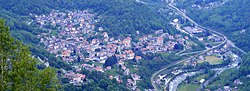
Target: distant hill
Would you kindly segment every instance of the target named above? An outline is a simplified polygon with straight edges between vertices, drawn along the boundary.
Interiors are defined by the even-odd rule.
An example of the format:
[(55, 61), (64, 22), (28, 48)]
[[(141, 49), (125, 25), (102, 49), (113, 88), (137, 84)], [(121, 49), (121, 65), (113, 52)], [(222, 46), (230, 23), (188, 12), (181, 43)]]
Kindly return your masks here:
[[(207, 27), (209, 27), (218, 31), (222, 33), (226, 36), (231, 40), (236, 43), (237, 46), (243, 49), (248, 52), (248, 54), (243, 56), (243, 61), (239, 69), (227, 70), (228, 74), (223, 74), (217, 77), (215, 81), (219, 81), (218, 80), (222, 81), (222, 86), (224, 85), (231, 86), (235, 86), (234, 81), (238, 79), (239, 79), (244, 83), (240, 85), (239, 86), (239, 91), (248, 91), (250, 90), (249, 86), (250, 66), (249, 68), (250, 60), (250, 55), (249, 53), (250, 49), (249, 44), (250, 46), (250, 24), (249, 20), (250, 14), (250, 1), (248, 0), (179, 0), (176, 5), (180, 8), (185, 9), (189, 16), (196, 21), (201, 24)], [(219, 88), (220, 87), (216, 87), (212, 86), (213, 87), (207, 87), (211, 90), (215, 90)]]
[[(20, 40), (26, 44), (30, 45), (33, 54), (38, 55), (43, 59), (56, 60), (56, 58), (41, 47), (37, 46), (39, 40), (36, 35), (40, 33), (45, 32), (35, 25), (27, 25), (27, 22), (31, 22), (33, 18), (29, 14), (35, 14), (39, 15), (44, 14), (48, 14), (52, 9), (57, 10), (84, 10), (88, 9), (91, 13), (95, 13), (97, 17), (101, 17), (100, 21), (96, 25), (96, 29), (99, 27), (103, 27), (105, 32), (107, 30), (110, 35), (115, 37), (120, 36), (122, 37), (126, 35), (127, 36), (135, 37), (136, 31), (139, 31), (141, 35), (153, 33), (156, 30), (162, 29), (166, 32), (171, 34), (178, 33), (173, 27), (168, 24), (167, 20), (167, 16), (164, 16), (158, 13), (157, 9), (148, 6), (144, 4), (136, 2), (135, 0), (1, 0), (0, 5), (0, 18), (6, 19), (8, 27), (10, 26), (13, 37)], [(61, 61), (56, 61), (58, 62), (49, 63), (59, 68), (61, 67), (58, 64), (64, 64), (62, 63), (57, 63)], [(148, 0), (153, 1), (155, 0)], [(62, 66), (67, 67), (68, 66)]]
[[(140, 3), (138, 3), (134, 0), (57, 0), (53, 1), (49, 0), (2, 0), (0, 4), (1, 9), (0, 9), (3, 13), (0, 14), (0, 17), (7, 19), (9, 21), (8, 23), (13, 29), (18, 30), (25, 30), (29, 32), (22, 32), (20, 31), (16, 33), (13, 32), (17, 37), (19, 39), (29, 43), (36, 43), (39, 42), (31, 39), (27, 39), (22, 36), (27, 34), (34, 38), (33, 34), (39, 33), (38, 29), (34, 31), (34, 27), (30, 27), (25, 25), (23, 21), (29, 18), (29, 14), (45, 14), (49, 12), (53, 9), (60, 10), (79, 10), (88, 9), (94, 13), (97, 13), (97, 15), (102, 17), (101, 21), (97, 25), (97, 29), (100, 25), (100, 27), (104, 27), (104, 30), (108, 31), (111, 35), (115, 36), (128, 35), (134, 36), (137, 30), (142, 34), (147, 34), (151, 33), (155, 30), (162, 29), (167, 32), (172, 33), (176, 32), (166, 21), (166, 16), (159, 15), (157, 10)], [(19, 35), (18, 33), (21, 33), (23, 35)]]
[(177, 6), (183, 9), (185, 9), (190, 17), (201, 24), (216, 30), (225, 34), (231, 40), (236, 43), (237, 46), (245, 50), (246, 51), (250, 51), (250, 46), (249, 48), (250, 42), (250, 24), (249, 20), (250, 14), (250, 10), (249, 5), (250, 7), (250, 1), (248, 0), (198, 0), (180, 0), (177, 2)]
[[(109, 34), (114, 37), (125, 37), (129, 36), (133, 38), (133, 37), (137, 37), (136, 33), (138, 30), (140, 35), (155, 33), (153, 32), (156, 30), (163, 29), (163, 31), (172, 34), (181, 33), (175, 30), (172, 26), (170, 26), (168, 21), (170, 21), (168, 15), (163, 15), (158, 12), (158, 8), (154, 7), (153, 5), (149, 6), (145, 4), (136, 2), (135, 0), (1, 0), (0, 5), (0, 18), (6, 19), (7, 23), (11, 30), (12, 36), (28, 45), (32, 51), (33, 55), (38, 56), (43, 60), (49, 61), (49, 65), (58, 68), (62, 68), (66, 70), (71, 70), (72, 68), (66, 63), (55, 57), (55, 55), (51, 54), (47, 51), (42, 46), (38, 46), (40, 41), (37, 37), (38, 33), (39, 34), (45, 31), (34, 24), (28, 25), (28, 23), (35, 19), (30, 14), (42, 15), (43, 14), (49, 14), (53, 10), (58, 10), (62, 11), (69, 10), (73, 11), (76, 10), (88, 10), (92, 13), (96, 15), (100, 21), (96, 25), (96, 31), (99, 27), (103, 27)], [(107, 76), (102, 73), (92, 72), (84, 72), (90, 74), (86, 75), (93, 78), (90, 79), (94, 79), (95, 82), (87, 85), (86, 87), (88, 91), (101, 91), (98, 86), (101, 85), (109, 84), (108, 88), (115, 87), (119, 87), (119, 90), (126, 91), (126, 88), (121, 84), (108, 80)], [(74, 88), (72, 85), (67, 86), (68, 90), (77, 90), (80, 88), (86, 88), (84, 87)], [(145, 67), (148, 78), (154, 70), (152, 70)], [(150, 88), (150, 81), (143, 83), (146, 87)], [(158, 64), (163, 65), (161, 62), (157, 63), (154, 62), (154, 65), (151, 65), (151, 63), (147, 63), (151, 66), (158, 65)], [(156, 1), (161, 1), (159, 0), (148, 0), (145, 2), (150, 2), (150, 4)], [(164, 59), (162, 63), (169, 60)], [(156, 70), (157, 66), (153, 68)], [(175, 58), (173, 55), (171, 58)], [(102, 86), (106, 88), (108, 86)]]

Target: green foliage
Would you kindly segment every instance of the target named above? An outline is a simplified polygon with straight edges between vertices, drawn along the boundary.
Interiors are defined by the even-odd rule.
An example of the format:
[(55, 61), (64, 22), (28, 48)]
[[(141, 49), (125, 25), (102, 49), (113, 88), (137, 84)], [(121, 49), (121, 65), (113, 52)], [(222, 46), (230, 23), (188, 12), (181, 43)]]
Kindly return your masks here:
[[(93, 7), (94, 11), (98, 12), (103, 18), (97, 25), (103, 27), (104, 27), (105, 30), (110, 32), (112, 36), (122, 35), (120, 34), (125, 35), (129, 34), (130, 35), (135, 36), (136, 32), (136, 31), (140, 31), (141, 34), (148, 34), (154, 32), (151, 30), (155, 30), (162, 29), (166, 31), (164, 32), (168, 32), (172, 30), (173, 30), (165, 20), (167, 19), (158, 13), (157, 15), (157, 11), (155, 11), (147, 6), (143, 4), (137, 3), (131, 0), (112, 0), (110, 1), (108, 0), (100, 2), (101, 1), (95, 2), (92, 1), (94, 0), (91, 0), (91, 3), (89, 7)], [(102, 8), (99, 7), (102, 6)]]
[[(155, 30), (162, 29), (166, 32), (168, 32), (171, 34), (178, 33), (173, 27), (169, 26), (168, 22), (166, 22), (168, 16), (164, 16), (158, 13), (157, 9), (148, 6), (140, 3), (138, 3), (133, 0), (53, 0), (55, 1), (47, 0), (1, 0), (0, 7), (1, 7), (0, 12), (1, 12), (0, 17), (5, 18), (12, 31), (12, 34), (16, 39), (20, 40), (26, 44), (28, 44), (33, 54), (40, 57), (44, 60), (50, 60), (49, 63), (53, 66), (57, 68), (71, 69), (67, 64), (56, 58), (42, 47), (36, 45), (39, 45), (39, 40), (36, 35), (45, 32), (45, 30), (41, 29), (35, 25), (31, 23), (31, 25), (27, 25), (27, 22), (29, 22), (34, 18), (28, 14), (37, 14), (39, 15), (44, 14), (48, 14), (52, 9), (61, 10), (83, 10), (87, 9), (93, 13), (95, 13), (97, 17), (100, 17), (100, 21), (96, 25), (96, 30), (99, 27), (104, 27), (105, 32), (106, 30), (110, 35), (115, 37), (118, 36), (130, 35), (131, 37), (135, 37), (136, 31), (140, 31), (140, 34), (150, 34)], [(154, 2), (160, 0), (152, 0)]]
[(2, 91), (11, 90), (16, 91), (14, 90), (20, 91), (24, 90), (35, 91), (33, 90), (40, 91), (44, 91), (45, 90), (50, 91), (54, 91), (59, 87), (58, 82), (56, 76), (55, 70), (51, 69), (52, 68), (47, 68), (43, 70), (38, 70), (36, 67), (36, 61), (35, 59), (31, 57), (31, 54), (28, 49), (27, 46), (25, 46), (18, 41), (14, 39), (10, 36), (9, 28), (5, 26), (4, 20), (0, 19), (0, 56), (1, 60), (0, 65), (0, 90)]
[[(13, 36), (14, 37), (19, 40), (26, 44), (29, 44), (29, 47), (33, 55), (39, 56), (41, 59), (45, 60), (49, 60), (50, 65), (57, 68), (71, 69), (69, 65), (65, 63), (64, 63), (59, 59), (55, 58), (55, 56), (46, 51), (43, 47), (39, 46), (36, 46), (39, 44), (39, 40), (36, 35), (42, 32), (44, 32), (45, 31), (39, 28), (34, 25), (30, 25), (30, 26), (25, 23), (28, 19), (28, 18), (26, 15), (25, 17), (20, 15), (19, 14), (18, 12), (14, 12), (13, 13), (11, 9), (7, 9), (12, 7), (7, 7), (10, 3), (6, 4), (1, 3), (0, 5), (3, 7), (5, 7), (5, 5), (7, 5), (5, 9), (0, 9), (1, 12), (0, 17), (1, 18), (5, 18), (7, 21), (7, 25), (9, 25), (11, 29), (11, 33)], [(8, 2), (10, 2), (9, 0)], [(22, 11), (21, 9), (20, 11)], [(18, 13), (16, 14), (14, 13)]]
[[(250, 42), (249, 43), (250, 37), (250, 25), (249, 21), (250, 13), (250, 8), (248, 8), (250, 4), (250, 1), (248, 0), (228, 0), (224, 5), (217, 7), (209, 9), (199, 9), (190, 7), (194, 4), (197, 4), (203, 6), (211, 2), (217, 1), (219, 0), (180, 0), (180, 2), (178, 2), (178, 7), (186, 9), (189, 16), (196, 21), (201, 24), (225, 34), (225, 36), (229, 37), (229, 39), (236, 43), (237, 46), (247, 51), (250, 51), (250, 46), (249, 48)], [(242, 28), (243, 29), (247, 30), (245, 32), (241, 32)]]
[(249, 75), (250, 73), (250, 65), (249, 67), (250, 63), (250, 52), (245, 56), (243, 58), (244, 62), (243, 60), (242, 65), (240, 68), (241, 69), (239, 69), (241, 74), (239, 75), (244, 75), (242, 76)]
[(145, 55), (144, 58), (146, 59), (141, 60), (138, 65), (139, 65), (138, 69), (139, 69), (138, 73), (141, 77), (143, 81), (140, 81), (138, 84), (139, 88), (142, 89), (148, 89), (152, 88), (152, 86), (150, 80), (149, 80), (153, 73), (159, 70), (163, 67), (172, 63), (175, 61), (179, 60), (182, 58), (180, 57), (175, 55), (175, 54), (164, 53), (162, 54), (153, 54)]
[[(138, 3), (133, 0), (1, 0), (0, 7), (1, 12), (0, 17), (6, 18), (12, 30), (12, 35), (19, 40), (20, 40), (27, 44), (31, 45), (30, 48), (33, 54), (38, 56), (45, 60), (49, 60), (50, 65), (57, 68), (63, 68), (67, 70), (72, 69), (69, 65), (63, 62), (59, 59), (55, 58), (55, 55), (51, 54), (45, 50), (41, 46), (37, 46), (39, 42), (35, 35), (45, 31), (34, 25), (27, 25), (26, 21), (32, 19), (28, 14), (48, 14), (52, 9), (61, 10), (83, 10), (88, 9), (98, 17), (100, 17), (100, 21), (96, 25), (96, 31), (99, 27), (103, 27), (110, 35), (115, 37), (120, 36), (128, 36), (135, 37), (136, 31), (140, 31), (140, 35), (146, 34), (150, 34), (154, 32), (154, 30), (162, 29), (166, 32), (173, 34), (180, 33), (177, 31), (165, 21), (169, 20), (167, 15), (162, 15), (158, 12), (158, 8), (150, 7), (144, 4)], [(124, 91), (128, 90), (124, 86), (120, 85), (114, 81), (108, 80), (104, 74), (97, 72), (85, 72), (92, 83), (80, 87), (76, 87), (71, 85), (66, 85), (64, 90), (78, 91), (83, 89), (89, 91), (103, 91), (101, 90), (115, 91), (119, 90)], [(144, 83), (140, 83), (142, 88), (152, 88), (149, 79), (153, 73), (161, 67), (170, 63), (170, 60), (173, 61), (178, 58), (173, 55), (164, 56), (162, 55), (158, 55), (155, 58), (154, 55), (150, 55), (145, 61), (141, 61), (140, 65), (142, 65), (140, 69), (140, 75), (143, 75), (143, 81), (148, 81)], [(101, 79), (104, 79), (104, 83), (108, 83), (108, 87), (102, 88), (107, 85), (99, 83)], [(161, 0), (146, 0), (152, 2), (158, 2)], [(115, 60), (111, 61), (111, 65), (115, 64)], [(108, 62), (107, 60), (107, 64), (110, 65)], [(157, 62), (154, 61), (157, 60)]]
[[(215, 90), (219, 88), (218, 84), (225, 85), (233, 86), (237, 86), (240, 90), (241, 91), (248, 91), (250, 89), (248, 85), (250, 84), (249, 80), (246, 80), (250, 78), (246, 76), (250, 74), (250, 66), (249, 68), (250, 62), (250, 53), (249, 53), (244, 57), (243, 58), (244, 61), (241, 64), (240, 68), (238, 69), (233, 69), (227, 70), (222, 73), (216, 78), (211, 82), (215, 82), (210, 85), (212, 86), (208, 86), (209, 89)], [(234, 84), (234, 80), (237, 80), (235, 79), (240, 79), (241, 83), (242, 82), (244, 83), (241, 85), (236, 85)], [(216, 85), (215, 87), (213, 86), (212, 85)]]
[(180, 44), (179, 42), (178, 44), (174, 45), (174, 49), (177, 50), (183, 50), (184, 49), (184, 45)]
[(81, 73), (86, 75), (87, 80), (87, 84), (85, 84), (81, 86), (65, 85), (64, 88), (65, 91), (119, 91), (117, 90), (122, 91), (129, 91), (125, 86), (125, 85), (121, 83), (116, 83), (118, 82), (114, 79), (112, 79), (112, 80), (107, 77), (110, 77), (106, 74), (101, 72), (93, 71), (90, 72), (86, 70), (83, 70)]
[(116, 56), (112, 56), (108, 58), (103, 65), (104, 67), (111, 66), (112, 66), (118, 62)]

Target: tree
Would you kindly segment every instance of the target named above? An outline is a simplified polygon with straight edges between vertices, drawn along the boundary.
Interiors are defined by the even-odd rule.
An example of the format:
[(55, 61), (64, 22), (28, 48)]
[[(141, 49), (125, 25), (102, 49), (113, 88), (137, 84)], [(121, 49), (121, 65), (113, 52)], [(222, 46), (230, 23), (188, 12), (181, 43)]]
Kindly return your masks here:
[(56, 77), (56, 74), (54, 69), (50, 68), (46, 68), (43, 70), (39, 70), (36, 66), (36, 61), (31, 55), (27, 46), (24, 45), (10, 36), (9, 28), (5, 26), (5, 24), (4, 20), (0, 19), (0, 70), (0, 90), (3, 91), (11, 90), (26, 91), (28, 90), (33, 91), (41, 91), (39, 90), (46, 91), (44, 90), (52, 91), (56, 90), (59, 88), (58, 81)]
[(184, 48), (184, 46), (182, 44), (178, 43), (179, 44), (175, 44), (174, 47), (175, 50), (183, 50)]
[(116, 56), (111, 56), (113, 57), (110, 57), (107, 59), (103, 65), (104, 67), (111, 66), (117, 63), (117, 59)]
[(99, 83), (99, 87), (103, 88), (103, 89), (107, 90), (107, 88), (109, 85), (107, 81), (103, 79), (101, 79)]
[[(107, 90), (110, 91), (117, 91), (118, 89), (116, 87), (112, 85), (108, 85)], [(124, 91), (123, 89), (122, 91)]]

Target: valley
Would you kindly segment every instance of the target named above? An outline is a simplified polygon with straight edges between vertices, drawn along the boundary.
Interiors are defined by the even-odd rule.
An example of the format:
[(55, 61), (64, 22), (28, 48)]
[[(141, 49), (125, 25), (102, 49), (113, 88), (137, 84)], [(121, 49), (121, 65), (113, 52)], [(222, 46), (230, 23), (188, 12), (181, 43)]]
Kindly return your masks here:
[[(52, 84), (33, 83), (38, 85), (33, 85), (38, 89), (44, 88), (39, 86), (49, 86), (45, 89), (72, 91), (201, 91), (205, 90), (218, 91), (226, 91), (230, 90), (237, 91), (248, 91), (249, 80), (250, 76), (250, 57), (248, 43), (249, 23), (247, 22), (248, 12), (240, 12), (249, 10), (246, 7), (249, 1), (245, 0), (241, 2), (232, 0), (58, 0), (54, 1), (48, 0), (3, 0), (0, 2), (1, 48), (1, 67), (5, 72), (13, 74), (4, 76), (2, 72), (0, 76), (1, 84), (6, 84), (2, 81), (7, 81), (6, 89), (14, 89), (15, 81), (22, 81), (21, 79), (3, 78), (1, 77), (18, 77), (21, 75), (28, 77), (28, 69), (24, 64), (14, 65), (18, 71), (12, 69), (12, 63), (7, 62), (19, 62), (17, 58), (23, 57), (22, 62), (27, 62), (27, 67), (32, 67), (37, 72), (32, 75), (39, 81), (50, 82)], [(16, 53), (20, 52), (19, 46), (25, 49), (23, 54), (19, 57)], [(30, 59), (33, 64), (28, 64)], [(8, 51), (7, 47), (13, 48)], [(27, 84), (30, 88), (34, 86)], [(17, 74), (10, 72), (20, 72)], [(5, 87), (1, 85), (0, 89)], [(13, 55), (10, 53), (14, 50)], [(8, 39), (4, 40), (5, 36)], [(11, 58), (4, 58), (5, 56)]]
[[(183, 82), (186, 78), (187, 76), (191, 76), (195, 75), (196, 72), (188, 71), (191, 70), (198, 70), (201, 68), (195, 69), (191, 68), (187, 69), (184, 67), (183, 66), (183, 62), (186, 66), (187, 62), (191, 62), (196, 59), (201, 60), (205, 58), (200, 55), (206, 55), (217, 54), (214, 52), (219, 50), (223, 45), (223, 48), (221, 49), (225, 50), (229, 50), (224, 52), (230, 52), (230, 50), (227, 49), (222, 49), (225, 48), (227, 48), (225, 46), (229, 47), (229, 46), (239, 50), (240, 51), (244, 54), (246, 54), (246, 52), (245, 52), (236, 46), (229, 40), (228, 41), (227, 37), (220, 33), (204, 27), (198, 24), (190, 18), (183, 12), (173, 5), (174, 1), (175, 0), (170, 0), (168, 5), (167, 7), (171, 8), (172, 10), (176, 12), (180, 15), (194, 24), (194, 26), (199, 28), (207, 30), (213, 33), (211, 34), (213, 35), (217, 35), (219, 36), (224, 40), (220, 42), (220, 44), (213, 46), (210, 48), (206, 48), (206, 50), (195, 52), (193, 53), (197, 53), (196, 55), (192, 55), (188, 58), (180, 61), (170, 66), (168, 66), (160, 70), (153, 74), (151, 78), (151, 82), (155, 89), (157, 90), (161, 90), (176, 91), (179, 84)], [(216, 71), (215, 75), (207, 79), (200, 79), (204, 81), (200, 82), (200, 88), (197, 88), (198, 91), (203, 88), (207, 86), (212, 79), (217, 78), (215, 77), (227, 69), (236, 68), (237, 68), (242, 60), (235, 54), (231, 53), (227, 56), (234, 56), (234, 57), (230, 59), (234, 60), (229, 64), (224, 67), (216, 69)], [(186, 29), (180, 29), (181, 25), (172, 23), (175, 27), (183, 33), (190, 34), (190, 36), (196, 37), (197, 36), (193, 36), (193, 34)], [(211, 59), (210, 61), (216, 61), (219, 59), (215, 60)], [(194, 64), (191, 65), (195, 67), (196, 64), (192, 63)], [(214, 65), (216, 64), (212, 64), (209, 62), (210, 65)], [(175, 74), (173, 72), (176, 71), (178, 72)], [(180, 69), (178, 68), (183, 68), (186, 70)], [(215, 68), (211, 69), (209, 70), (214, 70)], [(171, 72), (172, 70), (172, 73), (172, 74), (168, 73)], [(206, 57), (205, 59), (206, 59), (210, 60)], [(174, 74), (175, 76), (171, 76)], [(212, 53), (210, 52), (213, 51)], [(162, 81), (163, 79), (163, 83)]]

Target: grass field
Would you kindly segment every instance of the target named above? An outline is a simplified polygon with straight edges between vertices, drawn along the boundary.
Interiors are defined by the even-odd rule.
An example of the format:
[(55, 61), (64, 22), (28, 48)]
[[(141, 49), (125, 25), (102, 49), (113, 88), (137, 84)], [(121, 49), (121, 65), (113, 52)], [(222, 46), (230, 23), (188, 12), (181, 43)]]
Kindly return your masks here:
[(209, 75), (205, 74), (201, 74), (203, 75), (200, 75), (194, 78), (194, 80), (199, 81), (202, 79), (204, 79)]
[(205, 58), (207, 59), (203, 60), (199, 60), (198, 63), (209, 62), (210, 65), (214, 65), (224, 63), (222, 62), (224, 61), (219, 58), (215, 56), (206, 56)]
[(197, 88), (199, 88), (199, 85), (197, 84), (183, 84), (179, 86), (177, 90), (178, 91), (196, 91)]
[(214, 81), (215, 82), (212, 82), (209, 86), (215, 85), (218, 86), (220, 84), (225, 85), (225, 83), (226, 83), (230, 80), (227, 78), (231, 78), (230, 77), (233, 72), (236, 72), (236, 69), (230, 69), (226, 70), (220, 74), (219, 73), (219, 77), (218, 75), (219, 79)]
[(117, 71), (112, 69), (113, 70), (109, 70), (105, 71), (108, 75), (112, 75), (113, 76), (118, 75)]

